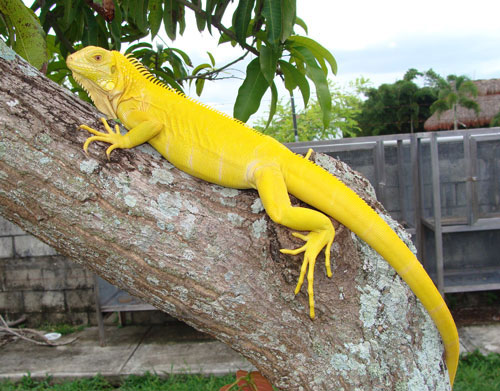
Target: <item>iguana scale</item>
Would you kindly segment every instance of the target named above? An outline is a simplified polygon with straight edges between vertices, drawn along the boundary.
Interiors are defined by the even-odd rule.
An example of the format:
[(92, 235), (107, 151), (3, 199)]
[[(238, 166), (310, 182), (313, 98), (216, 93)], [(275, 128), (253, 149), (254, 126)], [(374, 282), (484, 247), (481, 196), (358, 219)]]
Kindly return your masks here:
[[(452, 385), (457, 368), (459, 349), (458, 334), (452, 317), (443, 299), (416, 257), (381, 217), (350, 189), (336, 178), (305, 158), (294, 153), (270, 137), (261, 134), (241, 122), (208, 107), (162, 84), (137, 59), (97, 47), (87, 47), (67, 57), (67, 65), (72, 70), (74, 79), (86, 89), (98, 109), (111, 119), (118, 118), (129, 131), (124, 135), (120, 134), (118, 124), (113, 132), (103, 117), (104, 133), (84, 125), (79, 126), (92, 134), (84, 144), (84, 151), (92, 141), (101, 141), (111, 144), (106, 151), (107, 157), (116, 148), (131, 148), (147, 142), (176, 167), (194, 176), (226, 187), (257, 190), (267, 213), (273, 221), (295, 230), (309, 232), (305, 235), (294, 231), (293, 235), (305, 241), (302, 247), (295, 249), (281, 249), (283, 253), (295, 255), (305, 253), (295, 294), (299, 293), (307, 272), (310, 317), (315, 318), (313, 284), (316, 256), (325, 248), (326, 273), (331, 278), (330, 251), (335, 232), (329, 215), (350, 229), (382, 255), (406, 282), (430, 314), (442, 337), (446, 353), (446, 361)], [(307, 208), (291, 206), (289, 193), (324, 213)]]

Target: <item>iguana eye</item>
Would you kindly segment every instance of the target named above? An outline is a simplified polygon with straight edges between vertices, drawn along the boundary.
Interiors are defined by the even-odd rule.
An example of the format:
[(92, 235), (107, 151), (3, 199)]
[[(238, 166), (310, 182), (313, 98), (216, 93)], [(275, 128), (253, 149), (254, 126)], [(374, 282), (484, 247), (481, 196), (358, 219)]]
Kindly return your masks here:
[(102, 56), (100, 55), (95, 55), (94, 58), (96, 61), (100, 61), (102, 58)]

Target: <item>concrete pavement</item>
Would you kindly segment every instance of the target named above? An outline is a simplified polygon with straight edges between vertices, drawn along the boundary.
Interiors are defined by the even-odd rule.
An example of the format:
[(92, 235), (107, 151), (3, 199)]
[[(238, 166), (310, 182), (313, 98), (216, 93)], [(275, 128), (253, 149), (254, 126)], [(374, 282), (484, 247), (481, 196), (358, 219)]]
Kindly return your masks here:
[[(128, 326), (121, 328), (114, 326), (106, 326), (106, 347), (99, 346), (97, 327), (92, 327), (62, 338), (57, 342), (79, 337), (76, 341), (68, 345), (53, 347), (40, 346), (21, 340), (10, 342), (0, 348), (0, 380), (6, 379), (17, 380), (29, 372), (33, 378), (44, 378), (48, 373), (57, 381), (93, 376), (99, 373), (112, 381), (132, 374), (141, 375), (147, 371), (161, 375), (174, 373), (211, 374), (220, 375), (234, 372), (239, 369), (251, 370), (251, 365), (241, 356), (225, 345), (180, 323), (165, 326)], [(500, 353), (500, 322), (488, 325), (459, 327), (462, 353), (471, 352), (478, 349), (484, 354), (492, 352)]]
[(0, 380), (7, 379), (18, 380), (28, 373), (34, 378), (44, 378), (48, 374), (58, 381), (94, 376), (99, 373), (112, 381), (132, 374), (141, 375), (148, 371), (160, 375), (178, 373), (207, 374), (221, 375), (235, 372), (239, 369), (247, 370), (253, 367), (244, 358), (225, 345), (191, 329), (187, 326), (174, 323), (170, 326), (128, 326), (120, 328), (113, 326), (106, 326), (106, 346), (100, 347), (97, 327), (90, 327), (62, 338), (56, 342), (63, 342), (78, 337), (76, 341), (70, 344), (56, 347), (39, 346), (24, 340), (17, 340), (0, 347)]

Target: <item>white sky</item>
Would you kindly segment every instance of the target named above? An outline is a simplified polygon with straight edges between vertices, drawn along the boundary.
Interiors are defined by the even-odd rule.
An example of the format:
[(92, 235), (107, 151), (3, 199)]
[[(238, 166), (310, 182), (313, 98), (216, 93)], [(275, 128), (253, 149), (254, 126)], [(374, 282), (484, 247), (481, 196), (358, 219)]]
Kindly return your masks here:
[[(500, 3), (494, 0), (456, 1), (444, 0), (420, 0), (411, 2), (394, 0), (369, 1), (351, 0), (336, 1), (328, 0), (297, 0), (297, 15), (305, 21), (309, 29), (309, 35), (331, 51), (338, 62), (339, 72), (333, 79), (343, 85), (359, 76), (369, 77), (375, 87), (382, 83), (391, 83), (401, 78), (410, 67), (422, 71), (432, 68), (443, 76), (450, 74), (464, 74), (474, 79), (495, 78), (500, 77)], [(195, 62), (208, 61), (206, 50), (210, 50), (215, 56), (218, 65), (222, 65), (242, 53), (228, 44), (217, 46), (217, 40), (205, 32), (202, 36), (188, 19), (188, 27), (184, 35), (171, 44), (185, 49)], [(241, 80), (229, 80), (207, 84), (200, 100), (230, 114)], [(259, 110), (251, 119), (264, 114), (269, 104), (269, 97), (266, 97)], [(301, 28), (297, 26), (296, 33), (304, 34)], [(244, 70), (246, 65), (240, 65), (239, 69)], [(193, 89), (187, 93), (195, 95)], [(281, 88), (284, 96), (287, 91)]]

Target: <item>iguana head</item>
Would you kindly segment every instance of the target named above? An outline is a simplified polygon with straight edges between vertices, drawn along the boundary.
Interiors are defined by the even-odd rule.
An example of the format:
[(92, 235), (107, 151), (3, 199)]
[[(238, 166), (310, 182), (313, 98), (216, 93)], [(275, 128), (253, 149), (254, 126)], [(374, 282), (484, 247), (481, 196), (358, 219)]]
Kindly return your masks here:
[(97, 108), (110, 118), (116, 118), (117, 116), (110, 100), (120, 92), (120, 82), (116, 56), (115, 52), (106, 50), (102, 48), (93, 46), (89, 46), (68, 56), (66, 60), (67, 66), (72, 72), (74, 78), (88, 93)]

